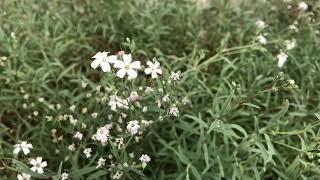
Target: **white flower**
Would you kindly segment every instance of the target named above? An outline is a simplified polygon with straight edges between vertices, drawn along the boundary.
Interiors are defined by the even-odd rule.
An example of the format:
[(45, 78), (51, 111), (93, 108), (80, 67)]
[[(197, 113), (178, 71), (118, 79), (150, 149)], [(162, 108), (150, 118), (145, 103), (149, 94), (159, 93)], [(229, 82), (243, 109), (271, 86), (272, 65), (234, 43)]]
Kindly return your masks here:
[(293, 80), (288, 80), (288, 81), (290, 85), (294, 85), (295, 83), (295, 81)]
[(99, 164), (95, 167), (98, 168), (105, 165), (106, 159), (102, 158), (99, 158), (98, 163)]
[(142, 112), (147, 112), (148, 108), (147, 106), (144, 106), (142, 110)]
[(83, 134), (77, 131), (75, 135), (73, 137), (78, 139), (81, 140), (82, 140), (83, 136)]
[(115, 63), (116, 59), (117, 61), (117, 56), (115, 55), (108, 56), (108, 53), (110, 52), (98, 52), (95, 56), (91, 57), (96, 59), (91, 63), (91, 67), (95, 69), (100, 65), (101, 69), (105, 72), (110, 72), (111, 70), (110, 62), (111, 63)]
[(163, 102), (168, 102), (170, 99), (169, 94), (166, 94), (162, 99)]
[(88, 159), (91, 155), (92, 149), (91, 148), (87, 148), (85, 149), (84, 149), (83, 153), (85, 154)]
[(154, 91), (152, 87), (147, 86), (145, 90), (146, 95), (147, 94), (150, 94)]
[(143, 162), (147, 163), (151, 161), (150, 155), (149, 157), (147, 154), (142, 154), (140, 158), (138, 159), (142, 162)]
[(308, 8), (308, 4), (304, 2), (299, 2), (298, 5), (298, 9), (303, 10), (301, 11), (306, 11)]
[(180, 79), (181, 72), (179, 70), (178, 72), (174, 73), (176, 72), (171, 72), (171, 74), (169, 78), (173, 80), (174, 81), (179, 81)]
[(96, 133), (94, 134), (94, 138), (98, 141), (99, 141), (104, 144), (105, 143), (108, 141), (108, 137), (110, 132), (111, 126), (112, 125), (107, 125), (102, 127), (101, 127), (97, 129)]
[(287, 60), (288, 56), (289, 55), (285, 54), (282, 50), (277, 56), (278, 62), (278, 67), (280, 67), (281, 68)]
[(14, 145), (14, 148), (13, 153), (16, 154), (17, 154), (22, 150), (25, 155), (28, 155), (26, 154), (30, 153), (30, 149), (34, 148), (33, 147), (32, 144), (28, 143), (26, 142), (28, 141), (23, 141), (19, 144)]
[(134, 102), (138, 101), (140, 97), (138, 93), (136, 92), (138, 91), (133, 91), (132, 93), (131, 91), (129, 98), (128, 98), (130, 102)]
[(120, 179), (122, 177), (123, 173), (124, 172), (118, 171), (112, 176), (112, 179)]
[(73, 144), (69, 145), (68, 148), (70, 151), (75, 151), (76, 149), (74, 142)]
[(137, 120), (133, 120), (133, 121), (128, 122), (127, 126), (127, 130), (133, 135), (137, 133), (140, 127), (139, 122)]
[(145, 74), (151, 74), (151, 77), (154, 79), (158, 77), (158, 74), (162, 75), (160, 74), (162, 74), (162, 70), (158, 67), (160, 67), (160, 63), (157, 61), (155, 59), (153, 64), (151, 61), (147, 61), (147, 64), (149, 67), (145, 69)]
[(296, 47), (296, 39), (291, 39), (293, 40), (286, 40), (285, 42), (287, 51), (288, 50), (290, 50)]
[(128, 101), (126, 99), (122, 99), (115, 95), (111, 96), (108, 104), (111, 108), (111, 110), (116, 111), (118, 106), (119, 109), (120, 108), (128, 109)]
[(257, 38), (257, 39), (259, 42), (260, 43), (264, 45), (267, 44), (267, 40), (263, 35), (259, 35)]
[(169, 114), (175, 116), (176, 118), (179, 114), (179, 109), (175, 106), (174, 106), (170, 108), (169, 113)]
[(68, 178), (68, 174), (65, 172), (61, 174), (61, 180), (67, 180)]
[(294, 31), (297, 32), (300, 30), (295, 26), (297, 25), (291, 25), (290, 24), (289, 29)]
[(20, 174), (22, 175), (18, 174), (17, 177), (17, 179), (20, 180), (31, 180), (31, 175), (24, 173)]
[(124, 54), (123, 57), (123, 61), (117, 60), (115, 62), (114, 66), (115, 68), (119, 68), (119, 71), (117, 72), (117, 76), (121, 78), (123, 78), (126, 74), (128, 75), (128, 79), (133, 79), (137, 77), (137, 73), (135, 69), (139, 69), (141, 68), (140, 61), (137, 61), (131, 62), (132, 60), (131, 54)]
[(255, 24), (256, 24), (257, 28), (262, 29), (264, 29), (266, 26), (265, 22), (261, 20), (257, 20)]
[(44, 172), (43, 168), (47, 166), (47, 162), (45, 161), (42, 162), (42, 157), (37, 157), (36, 159), (32, 159), (30, 160), (30, 164), (34, 166), (30, 168), (32, 169), (31, 170), (35, 172), (38, 172), (40, 174), (44, 173)]
[(189, 103), (190, 103), (190, 101), (188, 97), (186, 95), (182, 100), (182, 104), (185, 105)]

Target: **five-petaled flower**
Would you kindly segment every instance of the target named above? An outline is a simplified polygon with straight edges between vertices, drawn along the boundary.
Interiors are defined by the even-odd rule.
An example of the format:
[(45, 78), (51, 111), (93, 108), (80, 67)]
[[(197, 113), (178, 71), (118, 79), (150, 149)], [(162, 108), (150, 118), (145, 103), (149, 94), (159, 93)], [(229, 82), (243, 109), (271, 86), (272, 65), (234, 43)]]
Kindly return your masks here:
[(44, 173), (44, 172), (43, 168), (47, 166), (47, 162), (46, 161), (42, 161), (42, 157), (37, 157), (36, 159), (32, 159), (30, 160), (30, 164), (34, 166), (30, 168), (32, 169), (31, 170), (35, 172), (38, 172), (40, 174)]
[(23, 141), (19, 144), (14, 145), (14, 149), (13, 153), (16, 154), (17, 154), (22, 150), (25, 155), (28, 155), (26, 154), (30, 153), (30, 149), (34, 148), (33, 147), (32, 144), (28, 143), (26, 142), (28, 141)]
[(116, 59), (117, 61), (117, 56), (115, 55), (108, 56), (108, 53), (110, 52), (98, 52), (95, 56), (91, 57), (96, 59), (91, 63), (91, 67), (95, 69), (100, 65), (101, 69), (105, 72), (110, 72), (111, 70), (110, 62), (111, 63), (115, 63)]
[(132, 58), (131, 54), (123, 54), (122, 59), (123, 57), (123, 61), (120, 60), (116, 60), (114, 66), (114, 67), (119, 69), (116, 75), (121, 78), (123, 78), (126, 74), (128, 75), (128, 79), (133, 79), (137, 77), (137, 71), (135, 71), (141, 68), (141, 66), (140, 61), (136, 61), (132, 62)]
[(22, 174), (18, 174), (17, 177), (18, 180), (30, 180), (31, 179), (31, 175), (24, 173), (20, 173)]
[(145, 69), (145, 72), (147, 75), (150, 74), (152, 75), (150, 76), (154, 79), (158, 77), (158, 73), (160, 75), (162, 74), (162, 70), (158, 67), (160, 67), (160, 63), (157, 61), (155, 59), (153, 64), (151, 61), (147, 61), (147, 64), (149, 67)]

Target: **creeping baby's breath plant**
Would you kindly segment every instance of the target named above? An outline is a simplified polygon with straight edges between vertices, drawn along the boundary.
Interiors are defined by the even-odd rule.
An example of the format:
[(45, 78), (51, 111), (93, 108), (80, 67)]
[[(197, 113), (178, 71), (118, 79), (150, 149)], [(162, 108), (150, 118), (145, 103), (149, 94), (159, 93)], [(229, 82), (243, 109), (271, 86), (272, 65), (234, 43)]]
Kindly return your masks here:
[(316, 0), (301, 1), (295, 0), (132, 0), (74, 0), (70, 1), (6, 0), (0, 2), (0, 179), (15, 179), (22, 180), (45, 179), (63, 180), (148, 179), (320, 179), (319, 135), (320, 115), (319, 96), (320, 92), (319, 29), (320, 2)]

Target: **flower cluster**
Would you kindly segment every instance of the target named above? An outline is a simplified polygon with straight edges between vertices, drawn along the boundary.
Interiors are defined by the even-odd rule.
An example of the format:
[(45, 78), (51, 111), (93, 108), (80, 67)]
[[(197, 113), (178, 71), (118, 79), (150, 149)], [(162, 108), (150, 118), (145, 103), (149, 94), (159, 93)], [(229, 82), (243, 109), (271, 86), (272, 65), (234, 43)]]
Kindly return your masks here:
[[(56, 148), (52, 149), (54, 154), (59, 155), (63, 155), (64, 167), (68, 167), (70, 159), (77, 159), (82, 162), (96, 162), (94, 168), (104, 169), (110, 172), (111, 179), (121, 179), (131, 169), (145, 169), (151, 161), (151, 157), (145, 152), (141, 152), (139, 145), (143, 140), (146, 133), (151, 126), (164, 120), (176, 120), (183, 114), (181, 106), (186, 106), (190, 104), (189, 98), (176, 90), (176, 86), (181, 80), (182, 74), (180, 71), (168, 73), (167, 77), (163, 70), (160, 66), (160, 62), (155, 59), (146, 61), (146, 67), (141, 66), (141, 61), (132, 61), (132, 55), (121, 52), (115, 55), (111, 55), (107, 52), (98, 52), (91, 63), (91, 67), (95, 69), (99, 67), (105, 72), (115, 72), (115, 77), (123, 78), (127, 76), (130, 81), (108, 81), (107, 83), (102, 79), (96, 86), (93, 82), (86, 80), (79, 82), (79, 89), (76, 93), (79, 98), (77, 102), (67, 98), (65, 99), (66, 103), (58, 101), (49, 103), (46, 97), (36, 97), (24, 90), (21, 91), (24, 101), (22, 106), (25, 111), (33, 112), (27, 117), (31, 120), (36, 119), (45, 119), (47, 124), (51, 128), (48, 132), (52, 145)], [(47, 166), (47, 162), (42, 160), (42, 156), (28, 161), (32, 166), (30, 170), (42, 174)], [(17, 155), (22, 151), (24, 155), (28, 155), (33, 147), (30, 143), (24, 141), (14, 146), (14, 154)], [(138, 70), (143, 70), (146, 76), (150, 76), (151, 79), (158, 79), (159, 81), (150, 81), (147, 86), (143, 81), (133, 79), (138, 77)], [(60, 176), (63, 179), (73, 178), (69, 170), (65, 168)], [(28, 174), (19, 174), (19, 178), (29, 178)], [(130, 87), (125, 83), (131, 83)], [(146, 77), (140, 76), (141, 79)]]
[[(132, 59), (132, 55), (130, 54), (118, 53), (118, 55), (112, 55), (108, 56), (109, 52), (98, 52), (97, 54), (93, 56), (94, 60), (91, 64), (91, 67), (95, 69), (99, 66), (100, 66), (103, 71), (106, 72), (111, 72), (111, 64), (117, 70), (116, 74), (119, 78), (123, 78), (127, 75), (129, 79), (133, 79), (137, 78), (138, 74), (138, 70), (142, 69), (140, 61), (133, 61)], [(160, 67), (160, 63), (155, 59), (153, 59), (153, 62), (149, 61), (147, 61), (147, 63), (148, 67), (144, 69), (145, 74), (149, 75), (149, 73), (154, 80), (156, 78), (163, 73)]]

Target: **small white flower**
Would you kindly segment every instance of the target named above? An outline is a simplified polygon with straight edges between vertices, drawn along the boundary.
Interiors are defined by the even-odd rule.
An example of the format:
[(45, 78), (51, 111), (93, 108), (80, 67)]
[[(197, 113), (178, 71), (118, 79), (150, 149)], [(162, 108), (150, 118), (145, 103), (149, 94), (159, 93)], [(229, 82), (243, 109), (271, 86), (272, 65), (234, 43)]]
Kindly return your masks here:
[(69, 175), (65, 172), (61, 174), (61, 180), (67, 180)]
[(95, 112), (90, 115), (95, 119), (96, 117), (97, 119), (98, 114), (99, 113)]
[(108, 125), (101, 127), (97, 129), (96, 133), (94, 134), (94, 138), (98, 141), (99, 141), (104, 144), (108, 141), (108, 137), (110, 132), (111, 126), (112, 125)]
[(160, 63), (157, 61), (155, 59), (153, 64), (151, 61), (147, 61), (147, 64), (149, 67), (145, 69), (145, 74), (151, 74), (151, 77), (154, 79), (158, 77), (158, 73), (160, 75), (162, 74), (162, 70), (158, 67), (160, 67)]
[(116, 59), (117, 61), (117, 56), (115, 55), (108, 56), (108, 53), (110, 52), (98, 52), (95, 56), (91, 57), (95, 59), (91, 64), (91, 67), (95, 69), (100, 65), (100, 66), (102, 70), (102, 71), (106, 72), (110, 72), (111, 70), (110, 62), (111, 63), (115, 63)]
[(291, 25), (290, 24), (289, 29), (294, 31), (296, 32), (299, 32), (299, 29), (295, 26), (297, 25)]
[(140, 61), (136, 61), (132, 62), (132, 58), (131, 54), (123, 54), (123, 61), (117, 60), (115, 62), (114, 67), (119, 69), (118, 73), (117, 71), (117, 75), (119, 78), (123, 78), (126, 74), (128, 75), (128, 79), (133, 79), (137, 77), (137, 73), (136, 70), (141, 68)]
[(76, 107), (77, 106), (73, 105), (68, 109), (73, 112), (74, 112)]
[(144, 106), (142, 110), (142, 112), (147, 112), (148, 108), (147, 106)]
[(152, 87), (147, 86), (145, 90), (146, 95), (147, 94), (150, 94), (154, 91)]
[(291, 39), (293, 40), (286, 40), (285, 42), (287, 51), (288, 50), (290, 50), (296, 47), (296, 39)]
[(298, 5), (298, 9), (304, 11), (306, 11), (308, 8), (308, 4), (304, 2), (299, 2)]
[(68, 148), (70, 151), (75, 151), (76, 149), (74, 142), (73, 144), (69, 145)]
[(168, 102), (170, 99), (169, 94), (166, 94), (162, 99), (163, 102)]
[(175, 117), (179, 116), (179, 109), (175, 106), (174, 106), (170, 108), (169, 113), (171, 115), (175, 116)]
[(151, 161), (150, 155), (149, 157), (147, 154), (142, 154), (140, 158), (138, 159), (142, 162), (143, 162), (147, 163)]
[(83, 152), (86, 156), (86, 158), (89, 158), (91, 155), (92, 149), (90, 148), (86, 148), (86, 150), (85, 148)]
[(138, 133), (138, 131), (140, 127), (139, 122), (137, 120), (133, 120), (133, 121), (128, 122), (127, 126), (127, 130), (131, 133), (130, 134), (134, 135), (134, 134)]
[(288, 56), (289, 55), (285, 54), (282, 50), (277, 56), (278, 62), (278, 67), (281, 68), (287, 60)]
[(17, 177), (18, 180), (31, 180), (31, 175), (24, 173), (20, 173), (22, 174), (18, 174)]
[(82, 81), (81, 86), (82, 84), (82, 88), (86, 88), (88, 84), (86, 82)]
[(83, 134), (78, 131), (77, 131), (75, 135), (73, 137), (78, 139), (81, 140), (82, 140), (83, 136)]
[(35, 172), (38, 172), (40, 174), (44, 173), (44, 172), (43, 168), (47, 166), (47, 162), (45, 161), (42, 162), (42, 157), (37, 157), (36, 159), (32, 159), (30, 160), (30, 164), (34, 166), (30, 168), (32, 169), (31, 170)]
[(129, 98), (128, 98), (130, 102), (134, 102), (138, 101), (140, 97), (138, 93), (136, 92), (138, 91), (133, 91), (132, 93), (131, 91)]
[(295, 81), (293, 80), (288, 80), (288, 81), (290, 85), (294, 85), (295, 83)]
[(266, 27), (266, 23), (265, 22), (261, 20), (257, 20), (255, 24), (256, 24), (257, 28), (262, 29), (264, 29)]
[(124, 172), (118, 171), (112, 176), (112, 179), (120, 179), (122, 177), (123, 173)]
[(263, 35), (259, 35), (257, 38), (257, 39), (259, 42), (260, 43), (264, 45), (267, 44), (267, 40)]
[(176, 72), (171, 72), (171, 74), (169, 78), (174, 81), (179, 81), (180, 79), (181, 72), (179, 70), (178, 72), (174, 73)]
[(186, 95), (182, 100), (182, 104), (185, 105), (189, 103), (190, 103), (190, 101), (188, 97)]
[(105, 165), (106, 159), (102, 158), (99, 158), (98, 163), (97, 161), (98, 165), (95, 167), (98, 168)]
[(126, 99), (122, 99), (115, 95), (113, 95), (112, 97), (111, 95), (108, 105), (110, 106), (111, 110), (116, 111), (117, 111), (117, 108), (121, 108), (128, 109), (128, 101)]
[(34, 111), (33, 114), (34, 116), (38, 116), (39, 114), (39, 112), (38, 111)]
[(29, 154), (30, 153), (30, 149), (34, 148), (33, 147), (32, 144), (28, 143), (26, 142), (28, 141), (23, 141), (19, 144), (14, 145), (14, 148), (13, 153), (16, 154), (17, 154), (22, 150), (25, 155)]

